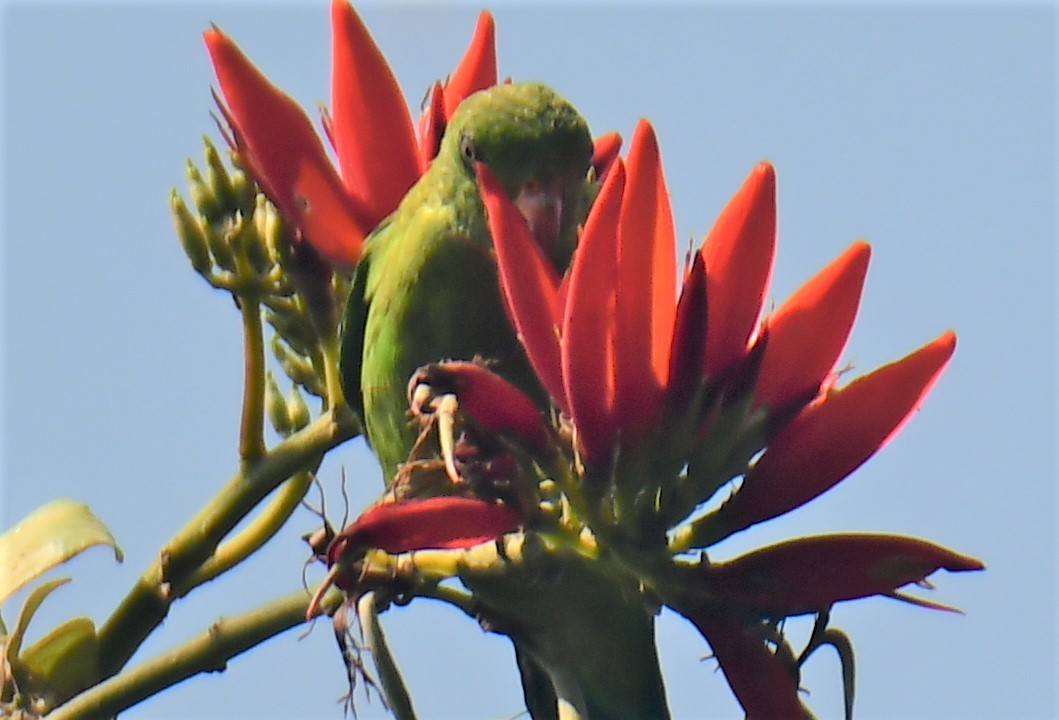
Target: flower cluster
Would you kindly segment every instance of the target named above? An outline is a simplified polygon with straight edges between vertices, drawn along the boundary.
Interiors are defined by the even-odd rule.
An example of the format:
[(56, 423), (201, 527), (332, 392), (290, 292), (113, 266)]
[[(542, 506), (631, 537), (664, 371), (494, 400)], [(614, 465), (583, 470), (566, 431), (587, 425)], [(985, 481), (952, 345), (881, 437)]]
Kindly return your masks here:
[[(481, 12), (471, 42), (452, 74), (431, 86), (422, 113), (415, 126), (391, 68), (356, 11), (344, 0), (331, 1), (332, 41), (331, 110), (322, 112), (321, 122), (325, 135), (336, 156), (338, 168), (333, 165), (308, 116), (294, 100), (267, 79), (228, 36), (215, 26), (203, 35), (222, 93), (215, 99), (228, 127), (221, 130), (249, 173), (305, 241), (334, 266), (345, 271), (357, 264), (364, 238), (389, 214), (437, 155), (447, 123), (464, 97), (497, 84), (495, 25), (490, 13)], [(620, 137), (614, 132), (598, 137), (592, 164), (602, 174), (620, 150)]]
[(447, 120), (464, 97), (497, 83), (494, 23), (490, 13), (482, 12), (469, 48), (447, 81), (434, 83), (417, 131), (392, 70), (357, 13), (346, 1), (333, 0), (331, 8), (333, 50), (331, 112), (321, 117), (325, 134), (338, 159), (337, 171), (306, 114), (294, 100), (270, 82), (222, 31), (214, 27), (203, 35), (224, 97), (216, 99), (231, 131), (228, 141), (256, 182), (306, 241), (335, 266), (348, 269), (356, 263), (364, 238), (391, 212), (437, 153)]
[[(585, 555), (604, 563), (601, 546), (620, 559), (616, 566), (690, 620), (706, 638), (740, 703), (751, 717), (802, 717), (796, 670), (812, 648), (795, 658), (775, 629), (775, 621), (792, 615), (817, 614), (824, 628), (833, 603), (880, 594), (947, 610), (899, 591), (938, 570), (982, 570), (980, 561), (919, 539), (881, 534), (836, 534), (794, 539), (723, 562), (689, 559), (688, 552), (710, 548), (727, 537), (804, 505), (841, 482), (892, 438), (921, 403), (955, 351), (955, 335), (948, 331), (905, 357), (838, 387), (838, 364), (855, 319), (871, 253), (868, 243), (856, 241), (776, 309), (762, 316), (776, 249), (775, 171), (767, 162), (755, 166), (681, 273), (660, 152), (652, 127), (641, 120), (623, 159), (616, 134), (597, 139), (593, 164), (602, 184), (585, 222), (570, 266), (562, 277), (532, 237), (524, 218), (485, 164), (474, 166), (492, 237), (506, 309), (528, 358), (554, 406), (544, 411), (480, 362), (442, 363), (421, 369), (409, 387), (413, 412), (457, 413), (473, 422), (479, 435), (495, 434), (518, 480), (533, 483), (519, 497), (534, 496), (558, 472), (576, 543), (592, 537)], [(447, 120), (464, 97), (497, 82), (493, 20), (483, 12), (469, 48), (449, 80), (433, 85), (418, 125), (414, 124), (392, 72), (358, 16), (346, 2), (332, 2), (333, 52), (332, 109), (323, 116), (323, 129), (338, 159), (337, 171), (301, 108), (263, 76), (218, 28), (204, 33), (224, 99), (217, 98), (240, 161), (300, 237), (339, 270), (356, 265), (364, 239), (396, 206), (436, 154)], [(525, 526), (527, 532), (547, 529), (534, 508), (452, 493), (441, 497), (380, 502), (336, 536), (324, 554), (339, 587), (355, 593), (347, 556), (371, 547), (397, 554), (427, 548), (466, 549)], [(454, 487), (465, 474), (453, 458), (451, 436), (444, 462)], [(734, 482), (737, 487), (724, 502), (718, 495)]]
[[(485, 167), (479, 169), (480, 187), (489, 215), (507, 307), (534, 368), (573, 434), (582, 485), (610, 512), (589, 511), (594, 531), (605, 537), (617, 529), (649, 549), (653, 541), (644, 526), (668, 530), (668, 553), (706, 548), (739, 531), (802, 506), (844, 479), (893, 437), (919, 405), (948, 362), (955, 347), (955, 335), (949, 331), (905, 357), (837, 389), (837, 364), (854, 321), (871, 251), (866, 242), (856, 242), (769, 315), (759, 320), (775, 251), (775, 176), (770, 164), (759, 164), (723, 212), (686, 270), (678, 299), (674, 231), (657, 143), (649, 123), (639, 123), (626, 158), (613, 166), (589, 215), (568, 273), (560, 279), (530, 237), (522, 218)], [(982, 570), (980, 561), (920, 540), (891, 535), (853, 534), (799, 538), (721, 563), (702, 562), (675, 592), (659, 586), (661, 597), (705, 634), (741, 703), (752, 717), (790, 717), (802, 712), (792, 674), (766, 646), (768, 620), (827, 611), (834, 602), (884, 594), (931, 607), (944, 607), (897, 593), (942, 567), (951, 571)], [(694, 513), (737, 476), (743, 481), (729, 499), (707, 513)]]

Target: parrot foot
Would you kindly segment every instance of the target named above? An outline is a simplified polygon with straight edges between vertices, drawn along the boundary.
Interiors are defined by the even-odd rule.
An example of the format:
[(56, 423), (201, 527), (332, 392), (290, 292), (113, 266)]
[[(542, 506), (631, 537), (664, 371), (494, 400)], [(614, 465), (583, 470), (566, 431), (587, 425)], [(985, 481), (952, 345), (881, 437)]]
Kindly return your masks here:
[(455, 453), (455, 435), (456, 415), (460, 405), (455, 394), (451, 393), (435, 394), (434, 390), (428, 383), (418, 382), (411, 389), (409, 395), (411, 413), (425, 425), (412, 452), (417, 452), (424, 437), (436, 423), (440, 448), (446, 471), (453, 485), (463, 485), (464, 481), (456, 468)]

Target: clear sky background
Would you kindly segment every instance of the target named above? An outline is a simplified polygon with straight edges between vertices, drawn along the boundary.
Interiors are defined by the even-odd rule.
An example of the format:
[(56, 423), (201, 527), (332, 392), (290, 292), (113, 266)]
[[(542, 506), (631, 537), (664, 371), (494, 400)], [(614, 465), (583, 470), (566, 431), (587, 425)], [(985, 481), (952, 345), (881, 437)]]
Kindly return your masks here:
[[(757, 160), (770, 159), (778, 173), (779, 249), (771, 296), (777, 303), (859, 236), (874, 246), (865, 295), (847, 354), (861, 373), (904, 354), (953, 327), (960, 337), (954, 360), (922, 410), (891, 445), (842, 485), (809, 506), (730, 540), (712, 553), (718, 559), (798, 534), (853, 530), (892, 531), (922, 536), (984, 559), (987, 573), (936, 577), (934, 599), (962, 607), (965, 618), (876, 598), (838, 606), (832, 621), (852, 634), (857, 654), (857, 712), (861, 718), (1056, 718), (1056, 478), (1056, 7), (1049, 5), (938, 4), (862, 7), (783, 3), (764, 5), (495, 6), (501, 76), (548, 81), (580, 107), (596, 134), (615, 129), (628, 138), (638, 117), (648, 117), (658, 130), (679, 236), (699, 240)], [(310, 109), (328, 100), (330, 35), (327, 5), (230, 3), (175, 6), (5, 4), (2, 12), (3, 136), (2, 523), (6, 526), (50, 499), (66, 495), (88, 503), (113, 530), (128, 556), (123, 566), (98, 549), (71, 565), (75, 581), (47, 600), (33, 635), (79, 613), (102, 622), (162, 545), (233, 472), (241, 379), (240, 321), (228, 296), (211, 290), (190, 269), (170, 225), (168, 189), (184, 188), (183, 159), (201, 156), (201, 134), (215, 136), (209, 87), (214, 78), (199, 34), (213, 21), (231, 35), (271, 78)], [(341, 717), (345, 673), (325, 622), (304, 639), (294, 630), (231, 662), (227, 672), (194, 679), (126, 713), (127, 719)], [(510, 645), (448, 608), (420, 601), (383, 617), (422, 718), (506, 718), (522, 709)], [(255, 559), (181, 602), (132, 662), (142, 661), (202, 631), (218, 616), (239, 613), (298, 587), (306, 551), (298, 536), (317, 522), (301, 510)], [(480, 6), (368, 5), (360, 9), (415, 108), (430, 82), (450, 71), (466, 47)], [(742, 717), (703, 640), (681, 619), (665, 612), (657, 622), (662, 661), (674, 718)], [(380, 491), (379, 472), (359, 439), (334, 452), (320, 472), (336, 506), (339, 469), (345, 467), (356, 510)], [(810, 661), (803, 680), (821, 717), (840, 717), (839, 665), (825, 649)], [(360, 718), (385, 716), (360, 699)], [(3, 610), (12, 619), (24, 592)]]

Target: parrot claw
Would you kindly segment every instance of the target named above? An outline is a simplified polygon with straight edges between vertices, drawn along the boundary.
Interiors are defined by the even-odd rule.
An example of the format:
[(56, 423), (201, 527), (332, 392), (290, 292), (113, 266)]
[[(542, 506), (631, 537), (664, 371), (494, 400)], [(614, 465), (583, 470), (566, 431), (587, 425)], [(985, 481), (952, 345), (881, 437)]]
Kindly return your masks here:
[(431, 406), (431, 401), (433, 397), (433, 392), (430, 386), (426, 384), (419, 384), (415, 386), (410, 395), (410, 407), (414, 416), (421, 416), (429, 413), (427, 409)]
[(439, 398), (436, 405), (438, 420), (438, 431), (439, 441), (447, 473), (454, 485), (460, 485), (464, 482), (457, 471), (455, 463), (455, 415), (458, 408), (458, 402), (454, 394), (446, 394)]
[(452, 393), (436, 394), (431, 386), (425, 382), (420, 382), (421, 377), (413, 377), (408, 393), (410, 409), (413, 416), (418, 417), (425, 430), (420, 436), (413, 450), (414, 454), (421, 446), (422, 441), (433, 423), (436, 422), (439, 443), (447, 475), (454, 485), (462, 485), (466, 482), (461, 478), (456, 466), (455, 455), (455, 425), (459, 404), (456, 395)]

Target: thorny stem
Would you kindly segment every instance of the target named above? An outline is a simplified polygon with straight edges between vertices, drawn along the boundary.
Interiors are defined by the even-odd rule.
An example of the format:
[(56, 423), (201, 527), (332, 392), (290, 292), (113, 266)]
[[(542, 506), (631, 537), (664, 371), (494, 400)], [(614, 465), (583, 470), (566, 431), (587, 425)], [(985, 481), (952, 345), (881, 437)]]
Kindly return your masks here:
[(245, 295), (238, 299), (244, 330), (244, 387), (238, 451), (241, 462), (245, 465), (253, 464), (265, 455), (264, 430), (264, 401), (265, 373), (264, 344), (260, 304), (256, 297), (251, 298)]
[(192, 582), (199, 568), (211, 555), (225, 536), (266, 496), (294, 474), (312, 468), (326, 452), (356, 434), (357, 423), (347, 408), (338, 408), (327, 413), (275, 447), (251, 468), (241, 468), (219, 492), (169, 541), (102, 627), (99, 634), (102, 678), (110, 677), (118, 672), (147, 637), (164, 619), (173, 601), (185, 595), (197, 585)]
[[(80, 694), (48, 715), (50, 720), (79, 720), (111, 717), (163, 690), (200, 673), (223, 671), (228, 661), (262, 642), (304, 622), (308, 597), (302, 589), (241, 615), (218, 619), (203, 633), (184, 644), (105, 681)], [(333, 590), (323, 600), (328, 610), (337, 607), (343, 600), (340, 592)]]

